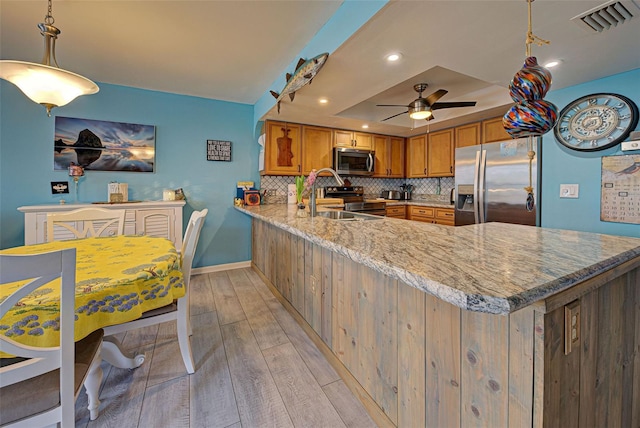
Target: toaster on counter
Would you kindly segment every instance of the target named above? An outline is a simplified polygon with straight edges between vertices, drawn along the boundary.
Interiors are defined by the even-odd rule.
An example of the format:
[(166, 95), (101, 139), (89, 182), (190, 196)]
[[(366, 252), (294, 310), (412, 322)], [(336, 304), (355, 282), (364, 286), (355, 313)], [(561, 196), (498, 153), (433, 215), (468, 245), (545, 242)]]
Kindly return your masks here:
[(383, 190), (381, 193), (381, 198), (391, 200), (401, 200), (402, 198), (402, 192), (393, 190)]

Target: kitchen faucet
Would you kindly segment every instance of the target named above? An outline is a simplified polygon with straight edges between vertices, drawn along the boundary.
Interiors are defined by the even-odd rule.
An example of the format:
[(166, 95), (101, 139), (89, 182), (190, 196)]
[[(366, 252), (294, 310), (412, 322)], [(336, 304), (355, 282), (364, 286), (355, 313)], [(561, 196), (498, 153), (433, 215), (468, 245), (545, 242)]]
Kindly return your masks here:
[(311, 187), (311, 192), (309, 200), (310, 210), (310, 216), (315, 217), (317, 213), (316, 204), (316, 184), (317, 178), (321, 172), (326, 171), (332, 173), (337, 182), (339, 186), (343, 186), (344, 182), (342, 178), (338, 175), (336, 171), (330, 168), (326, 167), (316, 171), (316, 179), (313, 183)]

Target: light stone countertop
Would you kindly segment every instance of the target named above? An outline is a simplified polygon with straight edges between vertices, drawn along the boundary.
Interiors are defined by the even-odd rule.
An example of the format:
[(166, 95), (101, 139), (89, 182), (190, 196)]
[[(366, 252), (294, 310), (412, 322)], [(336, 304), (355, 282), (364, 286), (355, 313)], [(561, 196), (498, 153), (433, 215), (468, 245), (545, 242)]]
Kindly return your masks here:
[(239, 211), (276, 226), (389, 276), (395, 278), (466, 310), (498, 314), (508, 314), (561, 291), (640, 256), (640, 239), (636, 238), (499, 223), (455, 227), (383, 217), (373, 221), (340, 221), (320, 217), (296, 218), (296, 206), (280, 204), (249, 207), (234, 207)]

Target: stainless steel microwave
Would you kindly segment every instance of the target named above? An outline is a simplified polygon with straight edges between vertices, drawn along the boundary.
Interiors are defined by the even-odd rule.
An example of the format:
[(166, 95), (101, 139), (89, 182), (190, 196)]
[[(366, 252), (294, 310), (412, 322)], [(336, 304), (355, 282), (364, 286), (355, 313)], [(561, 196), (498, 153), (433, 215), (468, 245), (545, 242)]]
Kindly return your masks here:
[(339, 175), (355, 175), (366, 176), (373, 175), (374, 171), (375, 154), (374, 151), (349, 148), (336, 147), (334, 150), (333, 167)]

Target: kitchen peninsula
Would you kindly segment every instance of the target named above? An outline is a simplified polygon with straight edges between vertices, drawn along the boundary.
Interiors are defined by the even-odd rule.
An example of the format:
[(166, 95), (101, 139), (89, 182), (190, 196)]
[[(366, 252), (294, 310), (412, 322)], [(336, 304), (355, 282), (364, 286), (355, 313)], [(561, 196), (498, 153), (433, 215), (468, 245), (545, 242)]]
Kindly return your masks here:
[(379, 425), (407, 427), (420, 426), (640, 426), (640, 239), (497, 223), (452, 227), (387, 218), (370, 221), (343, 221), (317, 217), (298, 218), (292, 205), (267, 205), (235, 208), (253, 217), (253, 266), (302, 325), (352, 389), (361, 398)]

